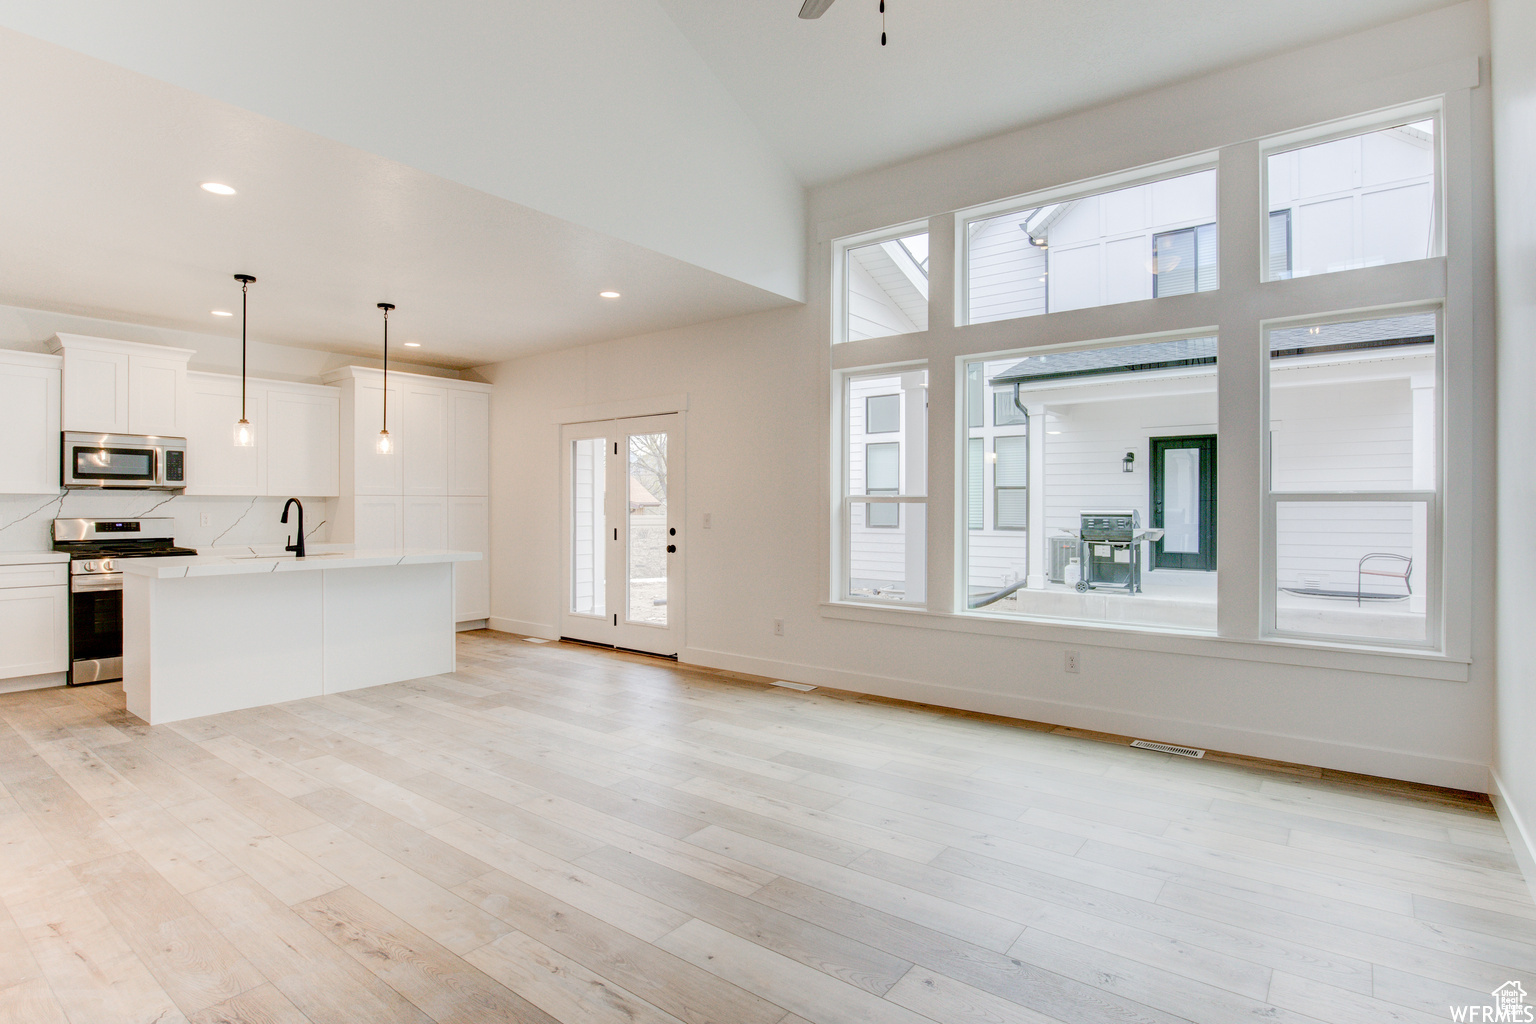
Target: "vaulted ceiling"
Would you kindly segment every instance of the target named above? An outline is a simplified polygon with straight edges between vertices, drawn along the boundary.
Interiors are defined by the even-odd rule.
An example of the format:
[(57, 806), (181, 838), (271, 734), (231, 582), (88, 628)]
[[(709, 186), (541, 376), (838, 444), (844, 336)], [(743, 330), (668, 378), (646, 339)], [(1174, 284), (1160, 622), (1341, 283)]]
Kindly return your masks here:
[[(375, 336), (374, 301), (396, 301), (399, 330), (423, 339), (421, 358), (456, 367), (744, 313), (803, 300), (805, 187), (1445, 4), (1445, 0), (1139, 0), (948, 0), (888, 0), (889, 47), (880, 47), (876, 0), (841, 0), (818, 22), (795, 18), (801, 0), (501, 0), (272, 2), (237, 6), (174, 0), (0, 0), (0, 132), (14, 158), (0, 177), (0, 302), (217, 333), (208, 310), (228, 306), (231, 272), (255, 272), (262, 288), (259, 336), (341, 352), (365, 349)], [(196, 189), (206, 179), (229, 182), (239, 194), (219, 200)]]

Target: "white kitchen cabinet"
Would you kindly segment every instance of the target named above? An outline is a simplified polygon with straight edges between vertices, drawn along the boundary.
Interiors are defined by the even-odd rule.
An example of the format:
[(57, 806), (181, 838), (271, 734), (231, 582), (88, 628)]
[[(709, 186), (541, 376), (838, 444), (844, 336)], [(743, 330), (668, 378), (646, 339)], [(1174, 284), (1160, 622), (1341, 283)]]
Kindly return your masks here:
[(453, 550), (478, 551), (482, 556), (482, 560), (457, 563), (455, 569), (455, 617), (458, 623), (487, 618), (489, 614), (489, 513), (487, 497), (459, 496), (448, 498), (448, 516), (447, 547)]
[(0, 494), (51, 494), (60, 488), (61, 358), (57, 356), (0, 349), (0, 439)]
[(163, 357), (158, 355), (130, 353), (128, 369), (128, 432), (133, 434), (186, 437), (187, 374), (188, 357)]
[(405, 441), (401, 403), (401, 387), (391, 380), (388, 397), (388, 427), (395, 450), (389, 455), (380, 455), (376, 448), (380, 427), (385, 412), (384, 389), (381, 379), (357, 380), (352, 391), (352, 417), (347, 417), (347, 395), (343, 394), (343, 419), (350, 419), (350, 443), (343, 455), (343, 489), (346, 490), (346, 458), (350, 453), (352, 470), (353, 488), (356, 494), (397, 495), (404, 493), (401, 448)]
[(0, 565), (0, 679), (64, 672), (68, 667), (68, 562)]
[(408, 380), (403, 387), (403, 434), (402, 443), (403, 492), (407, 495), (446, 495), (448, 491), (449, 463), (449, 402), (447, 388)]
[(408, 496), (403, 498), (403, 545), (408, 548), (418, 548), (443, 549), (448, 547), (448, 499), (444, 497)]
[(186, 365), (194, 353), (190, 350), (60, 333), (48, 341), (51, 350), (62, 355), (62, 430), (186, 437), (189, 391)]
[(455, 389), (449, 393), (450, 411), (449, 494), (459, 496), (486, 496), (489, 492), (489, 393), (485, 391)]
[(254, 431), (255, 446), (240, 447), (233, 444), (234, 427), (241, 414), (241, 389), (239, 379), (228, 375), (192, 373), (188, 375), (188, 410), (185, 436), (188, 442), (186, 494), (191, 495), (228, 495), (251, 496), (266, 494), (266, 462), (262, 457), (266, 448), (264, 408), (265, 392), (259, 388), (246, 387), (246, 415)]
[(278, 496), (332, 497), (339, 495), (339, 396), (335, 388), (270, 382), (265, 385), (267, 493)]
[(403, 546), (404, 497), (398, 496), (360, 495), (350, 500), (343, 497), (341, 511), (342, 522), (338, 524), (337, 540), (353, 544), (358, 548), (376, 548), (397, 549)]

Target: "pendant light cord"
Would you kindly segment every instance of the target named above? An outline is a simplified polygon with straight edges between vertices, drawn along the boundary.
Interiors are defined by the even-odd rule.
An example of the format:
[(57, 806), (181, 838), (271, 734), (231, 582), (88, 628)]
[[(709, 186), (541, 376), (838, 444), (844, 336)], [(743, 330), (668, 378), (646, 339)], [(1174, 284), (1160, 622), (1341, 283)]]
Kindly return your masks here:
[(388, 332), (389, 312), (395, 308), (394, 304), (382, 302), (377, 304), (378, 308), (382, 310), (384, 314), (383, 382), (384, 387), (383, 400), (383, 422), (381, 426), (381, 433), (387, 434), (388, 370)]
[(247, 304), (248, 282), (242, 280), (242, 392), (241, 397), (242, 401), (241, 418), (242, 423), (247, 420), (246, 398), (247, 356)]

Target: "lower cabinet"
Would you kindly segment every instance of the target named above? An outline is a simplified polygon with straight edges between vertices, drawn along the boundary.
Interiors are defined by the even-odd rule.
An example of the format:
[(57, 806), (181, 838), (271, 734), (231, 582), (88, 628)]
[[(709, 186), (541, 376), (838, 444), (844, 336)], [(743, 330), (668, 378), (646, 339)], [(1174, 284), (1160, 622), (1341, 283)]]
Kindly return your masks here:
[(447, 497), (429, 497), (407, 496), (404, 500), (404, 547), (409, 548), (422, 548), (441, 549), (449, 547), (448, 502)]
[(355, 506), (352, 517), (352, 537), (339, 539), (348, 540), (358, 548), (400, 548), (404, 544), (403, 521), (404, 517), (403, 498), (398, 496), (358, 496), (352, 500)]
[(487, 618), (489, 614), (489, 530), (488, 497), (448, 497), (447, 528), (447, 548), (455, 550), (479, 551), (483, 557), (478, 561), (456, 563), (456, 620), (460, 622)]
[[(69, 595), (67, 562), (35, 565), (0, 565), (0, 679), (60, 672), (68, 669), (68, 639)], [(19, 583), (30, 583), (43, 585), (14, 585)]]

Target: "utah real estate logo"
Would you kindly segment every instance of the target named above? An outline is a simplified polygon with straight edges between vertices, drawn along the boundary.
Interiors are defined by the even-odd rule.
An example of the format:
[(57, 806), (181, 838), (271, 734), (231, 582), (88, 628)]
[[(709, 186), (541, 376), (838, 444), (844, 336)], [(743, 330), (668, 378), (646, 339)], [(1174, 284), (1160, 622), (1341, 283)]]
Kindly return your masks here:
[(1472, 1004), (1450, 1007), (1451, 1019), (1457, 1022), (1526, 1022), (1536, 1022), (1536, 1007), (1526, 1005), (1526, 994), (1519, 981), (1508, 981), (1492, 992), (1493, 1005), (1478, 1005)]

